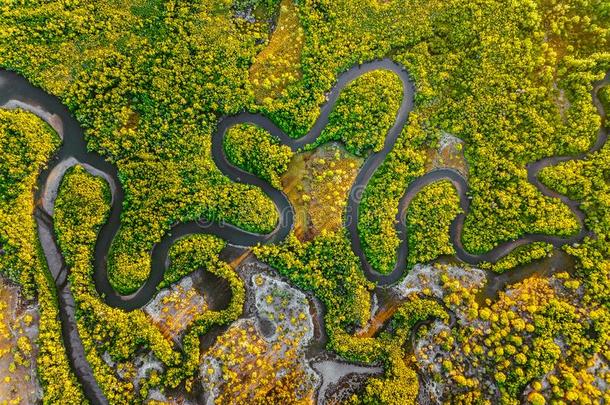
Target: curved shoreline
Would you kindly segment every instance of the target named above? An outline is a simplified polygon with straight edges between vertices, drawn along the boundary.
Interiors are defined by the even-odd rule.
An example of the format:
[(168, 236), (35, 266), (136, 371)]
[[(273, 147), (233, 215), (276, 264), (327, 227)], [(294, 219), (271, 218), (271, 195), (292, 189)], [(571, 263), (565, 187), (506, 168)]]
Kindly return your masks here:
[(296, 150), (316, 140), (328, 122), (329, 117), (342, 89), (353, 80), (370, 71), (382, 69), (393, 71), (402, 81), (402, 100), (393, 125), (386, 135), (383, 150), (368, 155), (349, 193), (345, 223), (352, 245), (352, 249), (359, 258), (364, 272), (368, 279), (382, 284), (390, 284), (400, 279), (406, 264), (408, 241), (406, 234), (406, 211), (412, 199), (424, 186), (439, 180), (450, 180), (458, 192), (462, 211), (453, 221), (450, 228), (450, 237), (460, 260), (473, 265), (481, 261), (494, 262), (518, 247), (536, 241), (545, 241), (557, 247), (579, 241), (591, 233), (585, 227), (584, 214), (579, 208), (579, 203), (546, 188), (539, 182), (537, 175), (541, 169), (567, 160), (580, 159), (602, 148), (608, 137), (608, 130), (604, 127), (605, 112), (597, 97), (597, 89), (610, 81), (610, 73), (594, 86), (592, 93), (594, 103), (603, 121), (595, 143), (587, 152), (574, 156), (562, 156), (545, 158), (527, 165), (528, 180), (545, 195), (560, 198), (576, 215), (582, 227), (577, 235), (565, 238), (540, 234), (529, 234), (512, 241), (501, 243), (489, 252), (477, 255), (466, 252), (460, 240), (465, 218), (469, 211), (468, 184), (458, 172), (451, 169), (436, 169), (412, 181), (399, 201), (396, 229), (401, 241), (397, 249), (397, 260), (393, 271), (386, 275), (376, 272), (365, 258), (357, 228), (362, 192), (375, 172), (393, 148), (413, 108), (414, 86), (405, 68), (386, 58), (352, 67), (339, 76), (310, 131), (299, 139), (289, 137), (269, 119), (259, 114), (243, 113), (221, 119), (212, 137), (212, 158), (221, 172), (234, 181), (260, 187), (274, 203), (279, 215), (279, 221), (274, 230), (267, 234), (257, 234), (245, 231), (227, 223), (202, 220), (175, 224), (152, 249), (150, 277), (135, 293), (125, 296), (121, 295), (112, 288), (107, 274), (107, 258), (113, 240), (120, 228), (120, 216), (124, 195), (116, 167), (106, 161), (99, 155), (87, 151), (83, 130), (67, 109), (58, 99), (33, 86), (23, 77), (15, 73), (0, 70), (0, 108), (27, 108), (55, 128), (61, 128), (63, 143), (46, 168), (40, 173), (35, 198), (43, 204), (37, 206), (35, 215), (41, 244), (57, 287), (63, 339), (73, 368), (88, 398), (95, 403), (107, 403), (86, 359), (84, 349), (77, 330), (74, 300), (67, 281), (67, 269), (54, 236), (52, 214), (58, 186), (67, 168), (79, 162), (91, 173), (104, 178), (111, 184), (112, 200), (109, 218), (99, 231), (94, 253), (94, 280), (97, 291), (109, 306), (130, 310), (142, 307), (152, 298), (167, 266), (169, 249), (176, 240), (187, 235), (201, 233), (216, 235), (233, 245), (242, 246), (280, 242), (290, 233), (294, 222), (294, 209), (284, 193), (258, 177), (231, 164), (224, 155), (223, 138), (229, 128), (240, 123), (252, 123), (268, 131), (291, 149)]

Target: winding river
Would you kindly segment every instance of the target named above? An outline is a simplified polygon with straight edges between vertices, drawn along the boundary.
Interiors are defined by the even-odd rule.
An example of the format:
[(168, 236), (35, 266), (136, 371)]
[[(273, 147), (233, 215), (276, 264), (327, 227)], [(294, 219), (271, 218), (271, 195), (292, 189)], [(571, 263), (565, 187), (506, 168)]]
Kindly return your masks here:
[[(120, 216), (124, 196), (116, 167), (97, 154), (87, 151), (83, 130), (64, 105), (55, 97), (32, 85), (23, 77), (10, 71), (0, 71), (0, 107), (9, 109), (20, 108), (33, 112), (53, 127), (63, 140), (62, 145), (38, 178), (35, 215), (40, 242), (57, 287), (63, 338), (71, 363), (88, 399), (93, 403), (109, 403), (95, 380), (76, 327), (75, 303), (67, 281), (68, 271), (54, 236), (52, 215), (59, 185), (66, 169), (79, 163), (92, 174), (103, 177), (109, 183), (112, 194), (112, 205), (108, 221), (102, 226), (96, 243), (94, 257), (94, 279), (97, 290), (109, 306), (131, 310), (142, 307), (152, 298), (168, 264), (168, 251), (176, 240), (187, 235), (201, 233), (216, 235), (234, 246), (248, 247), (261, 243), (279, 243), (290, 233), (294, 222), (294, 210), (285, 194), (258, 177), (232, 165), (226, 158), (223, 148), (223, 138), (229, 128), (240, 123), (252, 123), (265, 129), (294, 151), (316, 140), (328, 122), (329, 116), (342, 89), (352, 81), (367, 72), (383, 68), (394, 72), (402, 82), (402, 101), (393, 125), (387, 134), (382, 151), (368, 155), (349, 193), (345, 224), (354, 252), (359, 258), (366, 277), (380, 284), (391, 284), (399, 279), (405, 267), (407, 255), (406, 211), (412, 199), (424, 186), (439, 180), (449, 180), (457, 188), (463, 213), (457, 216), (450, 226), (451, 238), (459, 259), (472, 265), (482, 261), (494, 262), (518, 247), (536, 241), (545, 241), (557, 247), (581, 241), (589, 232), (584, 225), (584, 214), (579, 208), (579, 203), (545, 188), (536, 177), (542, 168), (570, 159), (581, 159), (601, 148), (607, 140), (608, 133), (603, 124), (595, 143), (588, 152), (575, 156), (549, 157), (527, 165), (528, 180), (545, 195), (559, 198), (570, 207), (580, 221), (581, 229), (578, 234), (567, 238), (538, 234), (531, 234), (499, 245), (487, 253), (475, 255), (466, 252), (460, 240), (465, 218), (469, 211), (468, 184), (457, 171), (450, 169), (436, 169), (413, 181), (400, 199), (396, 227), (401, 242), (397, 252), (397, 262), (391, 274), (383, 275), (375, 271), (365, 257), (357, 229), (359, 210), (362, 192), (375, 172), (390, 152), (407, 121), (413, 107), (414, 85), (405, 69), (391, 60), (383, 59), (355, 66), (340, 75), (312, 128), (306, 135), (298, 139), (291, 138), (266, 117), (257, 114), (243, 113), (221, 119), (212, 138), (212, 156), (219, 169), (231, 180), (260, 187), (274, 203), (279, 214), (279, 222), (270, 234), (249, 233), (230, 224), (201, 220), (175, 224), (152, 249), (150, 278), (134, 293), (125, 297), (119, 294), (111, 287), (107, 272), (107, 258), (112, 242), (120, 227)], [(597, 95), (597, 89), (610, 81), (610, 72), (603, 81), (595, 84), (592, 95), (596, 107), (604, 122), (605, 113)]]

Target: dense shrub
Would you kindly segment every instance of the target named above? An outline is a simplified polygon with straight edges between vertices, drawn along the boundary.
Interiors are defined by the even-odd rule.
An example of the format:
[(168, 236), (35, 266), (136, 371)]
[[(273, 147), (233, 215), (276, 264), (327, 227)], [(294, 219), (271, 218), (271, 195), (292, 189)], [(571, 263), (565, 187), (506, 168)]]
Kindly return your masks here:
[(223, 147), (229, 161), (244, 170), (253, 173), (266, 180), (274, 187), (280, 189), (281, 185), (280, 176), (286, 172), (288, 165), (293, 154), (290, 148), (284, 145), (280, 145), (278, 140), (262, 129), (250, 124), (240, 124), (229, 129), (225, 135)]

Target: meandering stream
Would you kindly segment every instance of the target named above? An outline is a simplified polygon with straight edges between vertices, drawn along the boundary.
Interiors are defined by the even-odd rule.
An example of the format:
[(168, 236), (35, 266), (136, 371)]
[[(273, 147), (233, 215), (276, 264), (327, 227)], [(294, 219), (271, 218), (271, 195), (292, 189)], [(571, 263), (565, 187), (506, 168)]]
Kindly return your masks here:
[[(99, 232), (94, 255), (94, 278), (96, 289), (109, 305), (129, 310), (140, 308), (152, 298), (168, 264), (168, 251), (176, 240), (190, 234), (203, 233), (216, 235), (232, 245), (248, 247), (261, 243), (279, 243), (290, 233), (294, 222), (294, 210), (285, 194), (257, 176), (237, 168), (228, 161), (223, 151), (223, 138), (229, 128), (240, 123), (253, 123), (265, 129), (294, 151), (316, 140), (328, 122), (329, 116), (342, 89), (353, 80), (370, 71), (384, 69), (394, 72), (402, 82), (402, 100), (393, 125), (387, 134), (382, 150), (367, 157), (349, 193), (345, 224), (354, 252), (359, 258), (366, 276), (379, 284), (391, 284), (398, 280), (406, 267), (407, 251), (406, 224), (406, 211), (412, 199), (424, 186), (439, 180), (451, 180), (459, 195), (462, 212), (451, 224), (450, 235), (459, 259), (472, 265), (483, 261), (494, 262), (518, 247), (536, 241), (548, 242), (557, 247), (581, 241), (589, 232), (584, 225), (584, 214), (579, 208), (579, 203), (546, 188), (539, 182), (537, 175), (542, 168), (570, 159), (581, 159), (605, 145), (608, 135), (603, 123), (595, 143), (588, 152), (575, 156), (549, 157), (527, 165), (528, 180), (547, 196), (559, 198), (575, 213), (581, 225), (579, 234), (567, 238), (538, 234), (526, 235), (516, 240), (506, 242), (481, 255), (469, 254), (462, 245), (461, 236), (465, 218), (469, 211), (468, 183), (457, 171), (450, 169), (436, 169), (413, 181), (400, 199), (396, 230), (401, 240), (394, 269), (390, 274), (383, 275), (375, 271), (365, 257), (357, 229), (360, 203), (363, 191), (371, 178), (393, 148), (413, 108), (414, 87), (406, 70), (391, 60), (384, 59), (353, 67), (339, 76), (337, 82), (329, 94), (314, 125), (306, 135), (298, 139), (291, 138), (266, 117), (257, 114), (243, 113), (221, 119), (212, 138), (212, 156), (219, 169), (232, 180), (260, 187), (274, 203), (279, 215), (279, 220), (275, 229), (269, 234), (257, 234), (245, 231), (230, 224), (201, 220), (176, 224), (152, 249), (150, 277), (135, 293), (123, 297), (113, 289), (108, 279), (107, 259), (111, 244), (120, 227), (121, 210), (124, 196), (116, 167), (97, 154), (87, 151), (83, 130), (67, 109), (57, 98), (32, 85), (23, 77), (10, 71), (0, 71), (0, 108), (26, 108), (50, 124), (62, 138), (63, 142), (45, 170), (38, 176), (37, 205), (35, 214), (40, 241), (58, 292), (63, 337), (71, 363), (88, 399), (94, 403), (108, 403), (94, 377), (77, 330), (74, 300), (67, 281), (68, 271), (54, 236), (52, 215), (59, 185), (67, 168), (80, 163), (91, 173), (106, 179), (112, 192), (112, 204), (109, 218)], [(604, 122), (605, 112), (596, 94), (597, 89), (610, 81), (610, 72), (604, 80), (596, 84), (592, 94), (596, 107)]]

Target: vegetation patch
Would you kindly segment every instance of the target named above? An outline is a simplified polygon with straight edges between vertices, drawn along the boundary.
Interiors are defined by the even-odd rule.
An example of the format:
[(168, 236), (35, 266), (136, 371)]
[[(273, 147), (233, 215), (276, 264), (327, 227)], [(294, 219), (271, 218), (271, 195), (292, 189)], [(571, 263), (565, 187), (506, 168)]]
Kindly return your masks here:
[[(171, 347), (159, 332), (156, 337), (151, 332), (155, 330), (141, 311), (129, 313), (106, 306), (95, 290), (92, 278), (92, 261), (93, 249), (99, 228), (107, 218), (109, 211), (110, 193), (108, 185), (100, 178), (91, 176), (79, 165), (66, 172), (61, 184), (55, 206), (54, 224), (58, 242), (67, 264), (70, 268), (71, 289), (76, 303), (80, 310), (78, 320), (79, 333), (95, 378), (107, 399), (119, 403), (127, 403), (135, 399), (131, 384), (121, 379), (102, 357), (102, 353), (107, 350), (116, 360), (126, 360), (127, 356), (137, 348), (142, 337), (148, 335), (157, 339), (155, 343), (171, 354)], [(111, 322), (100, 324), (98, 319), (104, 319)], [(104, 342), (106, 346), (98, 347), (100, 341)]]
[(300, 242), (292, 233), (283, 244), (277, 245), (262, 246), (255, 249), (256, 255), (263, 261), (275, 268), (284, 276), (304, 290), (311, 291), (323, 302), (327, 310), (325, 318), (326, 328), (332, 345), (336, 346), (340, 344), (338, 336), (344, 328), (354, 325), (364, 325), (369, 317), (371, 304), (370, 297), (370, 291), (372, 284), (368, 282), (359, 268), (358, 260), (349, 247), (349, 242), (343, 232), (323, 234), (310, 242)]
[(417, 263), (427, 263), (443, 255), (449, 255), (455, 253), (449, 233), (449, 228), (452, 222), (461, 211), (459, 207), (459, 197), (452, 183), (448, 181), (440, 181), (424, 187), (412, 200), (407, 212), (406, 217), (408, 244), (408, 258), (407, 263), (410, 268)]
[[(243, 309), (244, 295), (243, 283), (230, 267), (216, 258), (211, 258), (209, 250), (200, 250), (201, 246), (206, 247), (207, 237), (203, 235), (195, 235), (180, 240), (173, 256), (176, 269), (170, 271), (170, 275), (183, 275), (207, 265), (210, 271), (228, 280), (233, 298), (228, 308), (217, 311), (202, 311), (191, 319), (182, 341), (183, 351), (175, 350), (171, 341), (151, 322), (149, 317), (140, 309), (129, 312), (107, 306), (97, 293), (93, 284), (91, 260), (98, 229), (105, 219), (109, 209), (109, 192), (107, 184), (101, 179), (91, 175), (77, 165), (64, 176), (56, 203), (55, 224), (59, 244), (71, 271), (71, 287), (79, 312), (78, 320), (79, 332), (97, 381), (108, 399), (118, 403), (128, 403), (137, 399), (144, 400), (151, 388), (174, 387), (185, 382), (191, 388), (199, 357), (199, 336), (207, 332), (211, 326), (229, 322), (237, 318)], [(117, 375), (115, 370), (133, 367), (132, 362), (137, 352), (143, 348), (148, 348), (164, 365), (164, 373), (145, 374), (132, 382)], [(105, 360), (105, 352), (117, 365), (112, 369)], [(134, 390), (134, 385), (146, 388), (138, 392)]]
[(295, 209), (296, 235), (303, 240), (311, 240), (323, 232), (336, 232), (343, 226), (343, 216), (349, 192), (363, 160), (350, 154), (337, 144), (327, 144), (311, 152), (304, 152), (295, 156), (292, 160), (288, 171), (282, 179), (283, 187)]
[(271, 135), (263, 129), (251, 124), (239, 124), (228, 129), (223, 141), (223, 145), (224, 151), (229, 161), (238, 167), (244, 170), (252, 173), (266, 180), (275, 188), (281, 188), (281, 184), (280, 177), (287, 171), (289, 163), (293, 155), (292, 151), (288, 146), (280, 145), (279, 140)]
[[(36, 3), (3, 9), (0, 25), (4, 36), (0, 36), (0, 65), (27, 74), (30, 80), (61, 98), (85, 128), (89, 148), (117, 164), (126, 196), (122, 213), (122, 226), (109, 257), (111, 284), (124, 295), (138, 289), (149, 275), (150, 265), (147, 253), (175, 221), (203, 218), (232, 223), (249, 230), (264, 233), (273, 230), (277, 221), (277, 214), (273, 204), (260, 190), (250, 186), (232, 183), (215, 168), (209, 153), (210, 136), (220, 115), (234, 113), (241, 110), (253, 100), (248, 87), (248, 66), (259, 49), (257, 36), (240, 30), (236, 23), (231, 2), (214, 0), (210, 3), (194, 3), (180, 7), (172, 1), (146, 6), (146, 12), (132, 13), (132, 6), (143, 7), (141, 0), (129, 3), (103, 2), (95, 5), (80, 3), (67, 8), (59, 3)], [(52, 21), (41, 26), (40, 21)]]
[(389, 130), (395, 122), (396, 115), (402, 100), (402, 85), (400, 79), (391, 71), (377, 70), (362, 75), (346, 86), (342, 91), (329, 117), (329, 121), (316, 142), (308, 147), (313, 148), (329, 141), (342, 141), (349, 152), (358, 156), (362, 156), (369, 152), (377, 152), (382, 149)]
[(264, 336), (252, 319), (241, 320), (230, 328), (204, 356), (202, 363), (203, 384), (209, 396), (216, 404), (237, 403), (306, 403), (312, 402), (317, 381), (308, 365), (302, 358), (305, 347), (313, 337), (312, 322), (308, 302), (305, 295), (290, 287), (285, 283), (259, 273), (252, 276), (252, 283), (255, 295), (256, 317), (271, 324), (271, 334)]
[(164, 277), (158, 288), (161, 289), (167, 287), (196, 270), (198, 265), (201, 266), (209, 265), (226, 245), (224, 241), (213, 235), (200, 235), (196, 237), (186, 238), (175, 243), (170, 249), (169, 256), (171, 264), (165, 272)]
[(364, 191), (360, 207), (360, 214), (358, 229), (364, 251), (371, 266), (379, 272), (386, 274), (393, 270), (396, 260), (396, 251), (400, 243), (396, 230), (395, 225), (399, 201), (411, 181), (424, 174), (425, 157), (421, 142), (423, 133), (418, 130), (404, 130), (396, 145), (384, 163), (380, 166)]
[(304, 39), (304, 33), (300, 23), (298, 10), (294, 0), (281, 0), (279, 17), (274, 31), (266, 47), (256, 56), (255, 61), (249, 69), (249, 75), (256, 101), (264, 105), (269, 103), (283, 93), (287, 86), (297, 81), (302, 77), (301, 62), (301, 55)]
[[(267, 233), (278, 223), (274, 205), (258, 188), (232, 182), (216, 168), (210, 154), (210, 140), (220, 117), (244, 111), (262, 112), (293, 138), (308, 133), (339, 74), (366, 61), (389, 57), (407, 68), (416, 88), (415, 105), (396, 144), (365, 190), (360, 208), (359, 236), (370, 263), (383, 274), (392, 269), (399, 240), (394, 228), (399, 200), (411, 182), (437, 163), (427, 153), (448, 132), (464, 142), (472, 203), (461, 238), (467, 251), (483, 254), (501, 243), (532, 233), (566, 236), (578, 233), (579, 222), (559, 199), (546, 197), (528, 181), (528, 164), (539, 159), (587, 152), (596, 136), (600, 121), (591, 99), (591, 86), (609, 67), (610, 8), (607, 1), (517, 1), (479, 0), (389, 2), (348, 0), (283, 2), (277, 28), (266, 45), (269, 25), (248, 22), (261, 10), (277, 6), (277, 0), (135, 1), (64, 2), (35, 0), (6, 2), (0, 9), (0, 67), (18, 72), (44, 90), (59, 97), (86, 130), (87, 149), (116, 164), (125, 194), (120, 231), (109, 254), (111, 284), (124, 295), (137, 290), (150, 274), (150, 250), (178, 222), (201, 218), (225, 221), (252, 232)], [(539, 173), (545, 185), (581, 202), (587, 227), (595, 235), (564, 249), (577, 260), (574, 277), (560, 272), (548, 279), (533, 278), (499, 293), (498, 300), (476, 301), (483, 271), (451, 271), (439, 266), (427, 272), (412, 268), (395, 317), (377, 334), (358, 336), (353, 332), (370, 322), (373, 286), (363, 275), (346, 234), (334, 226), (303, 242), (291, 235), (282, 245), (258, 247), (255, 252), (293, 284), (316, 295), (324, 305), (329, 348), (347, 360), (383, 364), (384, 376), (372, 378), (354, 402), (408, 404), (420, 397), (447, 403), (503, 402), (608, 402), (610, 254), (609, 147), (582, 160), (564, 162)], [(127, 312), (107, 307), (92, 282), (93, 246), (109, 209), (107, 185), (77, 167), (65, 176), (56, 205), (56, 232), (70, 270), (70, 283), (78, 309), (78, 328), (97, 381), (111, 403), (145, 402), (155, 392), (192, 393), (200, 382), (200, 335), (238, 319), (244, 304), (244, 284), (232, 267), (216, 258), (218, 242), (205, 237), (180, 241), (165, 286), (202, 266), (227, 281), (233, 298), (227, 309), (204, 311), (189, 319), (180, 346), (164, 336), (141, 310)], [(33, 222), (35, 176), (59, 144), (42, 124), (21, 112), (0, 113), (0, 266), (4, 274), (23, 285), (26, 297), (38, 296), (40, 311), (38, 370), (45, 403), (80, 404), (85, 400), (68, 363), (62, 343), (54, 284), (41, 257)], [(381, 72), (365, 76), (373, 90), (347, 88), (324, 136), (345, 143), (350, 151), (362, 155), (378, 149), (395, 113), (394, 79)], [(247, 331), (220, 336), (231, 393), (241, 394), (238, 377), (251, 362), (232, 363), (231, 353), (241, 358), (267, 350), (263, 337)], [(423, 257), (445, 249), (445, 213), (437, 223), (424, 222), (431, 239), (414, 230)], [(249, 374), (248, 382), (261, 387), (259, 398), (293, 399), (274, 395), (282, 388)], [(161, 365), (140, 375), (137, 360), (143, 351)], [(518, 250), (507, 260), (511, 266), (534, 252)], [(289, 392), (310, 392), (291, 389), (302, 374), (288, 373)], [(340, 175), (341, 187), (321, 190), (341, 194), (350, 177)], [(272, 371), (279, 362), (272, 358), (260, 368)], [(330, 206), (340, 210), (343, 196), (337, 195)], [(271, 160), (257, 167), (261, 174), (272, 166)], [(607, 87), (598, 96), (608, 105)], [(337, 225), (341, 215), (327, 217)], [(476, 273), (476, 284), (465, 282)]]
[(480, 268), (488, 269), (501, 274), (518, 266), (530, 263), (534, 261), (548, 256), (553, 250), (553, 245), (543, 242), (535, 242), (522, 246), (514, 250), (507, 255), (503, 257), (495, 263), (483, 263), (479, 264)]
[(38, 341), (38, 355), (36, 361), (39, 379), (43, 388), (45, 401), (79, 405), (84, 399), (81, 389), (71, 369), (63, 344), (55, 291), (55, 283), (47, 269), (43, 254), (39, 246), (33, 214), (35, 208), (32, 192), (36, 185), (37, 175), (59, 143), (59, 139), (46, 124), (32, 114), (21, 111), (8, 111), (0, 110), (0, 142), (4, 143), (0, 151), (0, 162), (5, 179), (13, 178), (10, 189), (5, 187), (0, 196), (0, 239), (4, 253), (0, 255), (0, 267), (5, 275), (21, 284), (26, 298), (30, 299), (36, 294), (38, 299), (40, 315)]
[(425, 371), (425, 381), (430, 381), (426, 395), (436, 401), (475, 401), (479, 399), (497, 397), (506, 402), (525, 394), (533, 404), (541, 399), (575, 401), (600, 400), (607, 395), (602, 387), (605, 371), (595, 365), (597, 356), (589, 350), (607, 345), (607, 335), (590, 336), (586, 332), (591, 325), (599, 322), (597, 309), (590, 312), (576, 309), (581, 296), (578, 282), (565, 273), (560, 273), (547, 280), (534, 277), (511, 287), (495, 302), (487, 301), (482, 304), (475, 301), (476, 290), (469, 289), (449, 276), (443, 276), (444, 301), (458, 316), (457, 326), (451, 328), (437, 324), (419, 331), (422, 338), (415, 348), (419, 368)]
[(60, 144), (60, 139), (49, 126), (33, 114), (21, 110), (12, 111), (0, 110), (0, 243), (4, 252), (0, 257), (0, 265), (4, 274), (24, 287), (26, 295), (32, 297), (36, 287), (34, 280), (36, 271), (42, 271), (42, 269), (36, 269), (38, 242), (31, 216), (34, 209), (32, 192), (34, 189), (39, 171), (45, 166), (51, 155)]

